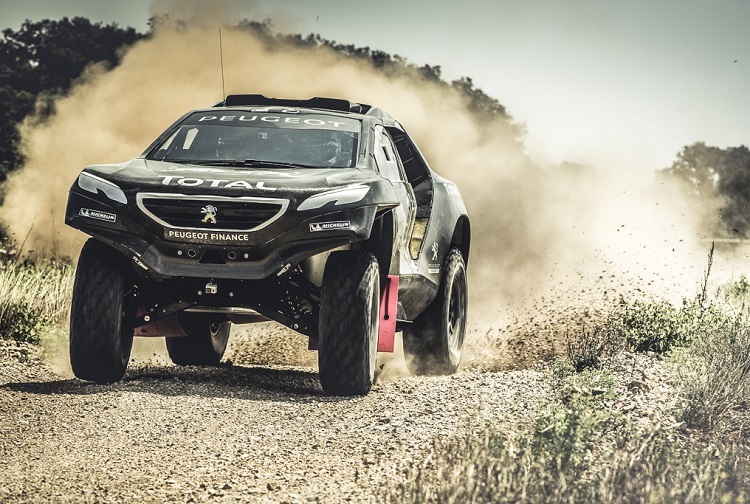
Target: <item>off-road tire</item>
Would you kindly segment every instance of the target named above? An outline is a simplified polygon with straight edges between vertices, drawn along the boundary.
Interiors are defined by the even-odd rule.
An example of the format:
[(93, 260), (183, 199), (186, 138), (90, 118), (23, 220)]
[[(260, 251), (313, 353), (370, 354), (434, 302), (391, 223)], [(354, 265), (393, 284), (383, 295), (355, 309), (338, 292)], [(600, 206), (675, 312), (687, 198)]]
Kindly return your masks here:
[(133, 288), (134, 272), (121, 253), (99, 241), (92, 238), (85, 243), (80, 255), (75, 276), (71, 309), (69, 351), (73, 374), (80, 379), (102, 383), (118, 382), (125, 374), (131, 353), (133, 337), (134, 304), (128, 297)]
[(323, 390), (328, 394), (346, 396), (368, 394), (373, 383), (376, 364), (380, 304), (379, 267), (375, 256), (369, 252), (353, 251), (339, 251), (331, 254), (326, 263), (322, 284), (319, 323), (319, 348), (318, 352), (320, 379)]
[(409, 369), (416, 375), (447, 375), (455, 373), (460, 364), (465, 334), (468, 305), (468, 287), (465, 263), (459, 249), (453, 248), (449, 252), (444, 264), (442, 279), (437, 296), (423, 313), (411, 324), (403, 330), (404, 351)]
[(173, 363), (177, 365), (189, 365), (218, 366), (226, 348), (230, 332), (231, 322), (218, 318), (214, 315), (197, 313), (179, 313), (178, 319), (187, 337), (165, 337), (167, 351)]

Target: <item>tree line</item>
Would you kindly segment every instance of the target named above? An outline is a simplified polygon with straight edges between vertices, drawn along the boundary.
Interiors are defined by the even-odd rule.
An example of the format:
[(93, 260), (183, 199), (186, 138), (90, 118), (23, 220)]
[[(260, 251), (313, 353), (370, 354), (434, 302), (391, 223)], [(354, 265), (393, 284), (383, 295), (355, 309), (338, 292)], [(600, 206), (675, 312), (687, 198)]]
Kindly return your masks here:
[(675, 180), (684, 185), (695, 207), (713, 211), (718, 219), (710, 219), (714, 222), (712, 232), (719, 237), (750, 238), (750, 150), (745, 146), (722, 148), (707, 145), (703, 142), (697, 142), (682, 149), (671, 166), (662, 170), (657, 174), (658, 178)]

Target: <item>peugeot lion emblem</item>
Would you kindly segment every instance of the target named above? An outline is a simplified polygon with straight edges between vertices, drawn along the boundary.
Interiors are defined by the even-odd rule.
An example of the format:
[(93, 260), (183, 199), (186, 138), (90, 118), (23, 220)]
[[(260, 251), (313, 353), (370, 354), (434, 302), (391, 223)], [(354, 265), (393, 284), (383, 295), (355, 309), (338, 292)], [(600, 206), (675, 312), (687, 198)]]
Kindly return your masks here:
[(201, 222), (209, 222), (213, 224), (217, 224), (216, 215), (218, 210), (215, 206), (211, 205), (206, 205), (208, 206), (202, 207), (201, 212), (205, 215)]

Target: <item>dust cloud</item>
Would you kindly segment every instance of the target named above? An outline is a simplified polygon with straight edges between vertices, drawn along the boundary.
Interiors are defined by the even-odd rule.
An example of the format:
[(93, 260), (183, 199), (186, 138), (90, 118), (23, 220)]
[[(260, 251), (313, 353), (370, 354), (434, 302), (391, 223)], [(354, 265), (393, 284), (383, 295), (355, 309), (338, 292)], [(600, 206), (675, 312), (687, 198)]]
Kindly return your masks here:
[(41, 254), (66, 254), (75, 257), (85, 238), (80, 232), (64, 227), (63, 218), (68, 189), (82, 167), (96, 163), (122, 162), (139, 155), (162, 130), (189, 109), (213, 105), (222, 99), (218, 27), (222, 27), (226, 93), (258, 93), (274, 97), (303, 98), (315, 96), (344, 97), (357, 102), (377, 104), (398, 118), (413, 135), (436, 172), (456, 182), (467, 204), (472, 223), (472, 249), (469, 263), (471, 312), (467, 361), (482, 362), (489, 348), (522, 326), (541, 341), (556, 331), (555, 323), (632, 293), (676, 298), (690, 294), (699, 282), (708, 246), (695, 240), (697, 222), (674, 194), (646, 181), (636, 185), (627, 174), (609, 173), (605, 167), (566, 166), (547, 168), (536, 167), (516, 141), (512, 129), (502, 120), (480, 120), (468, 110), (464, 98), (447, 88), (421, 79), (412, 72), (388, 77), (361, 62), (348, 59), (325, 48), (305, 49), (278, 42), (270, 44), (249, 31), (226, 27), (243, 17), (252, 17), (245, 2), (211, 3), (211, 10), (196, 0), (173, 11), (174, 2), (156, 1), (151, 13), (171, 16), (157, 26), (151, 36), (128, 49), (119, 66), (111, 70), (94, 65), (67, 96), (56, 101), (56, 114), (45, 123), (26, 122), (22, 131), (27, 165), (8, 181), (7, 194), (0, 216), (19, 242), (27, 236), (26, 249)]

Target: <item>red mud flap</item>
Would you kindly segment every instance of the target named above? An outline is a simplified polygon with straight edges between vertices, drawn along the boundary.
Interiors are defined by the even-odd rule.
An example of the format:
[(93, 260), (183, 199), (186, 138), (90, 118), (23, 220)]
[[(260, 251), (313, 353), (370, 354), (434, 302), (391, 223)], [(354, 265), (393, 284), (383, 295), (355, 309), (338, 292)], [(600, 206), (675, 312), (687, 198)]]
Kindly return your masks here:
[(378, 345), (377, 352), (394, 352), (394, 346), (397, 317), (397, 308), (399, 277), (396, 275), (389, 275), (386, 280), (381, 290), (380, 311), (380, 319)]
[[(393, 352), (395, 339), (398, 292), (399, 277), (396, 275), (389, 276), (386, 279), (381, 290), (380, 301), (380, 320), (377, 352)], [(318, 339), (308, 338), (308, 350), (318, 350)]]

